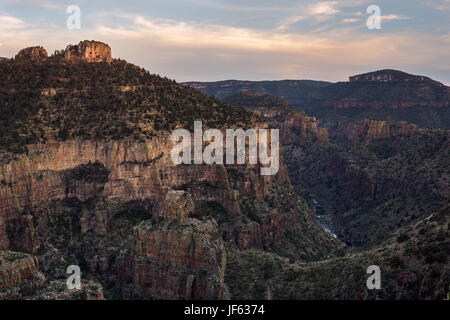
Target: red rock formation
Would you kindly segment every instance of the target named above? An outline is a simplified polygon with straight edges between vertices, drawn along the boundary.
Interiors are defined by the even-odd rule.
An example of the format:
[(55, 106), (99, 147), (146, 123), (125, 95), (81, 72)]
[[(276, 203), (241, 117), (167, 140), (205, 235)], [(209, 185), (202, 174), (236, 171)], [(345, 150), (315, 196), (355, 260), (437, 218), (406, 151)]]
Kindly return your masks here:
[(108, 62), (108, 63), (112, 61), (111, 52), (111, 48), (107, 44), (97, 41), (90, 41), (86, 40), (81, 42), (77, 45), (70, 46), (66, 49), (64, 57), (70, 61), (77, 61), (81, 60), (89, 62)]
[[(38, 146), (30, 146), (29, 156), (21, 155), (18, 160), (0, 164), (0, 181), (5, 181), (0, 186), (0, 246), (6, 250), (8, 246), (7, 228), (16, 245), (32, 253), (39, 248), (39, 230), (45, 228), (49, 212), (48, 205), (51, 201), (75, 197), (82, 202), (97, 194), (102, 196), (108, 204), (118, 204), (130, 201), (150, 199), (157, 202), (169, 216), (177, 216), (176, 211), (172, 214), (169, 196), (175, 196), (177, 192), (170, 191), (166, 188), (183, 189), (188, 192), (194, 203), (200, 201), (217, 201), (231, 214), (240, 214), (239, 193), (261, 199), (265, 196), (267, 181), (278, 180), (283, 184), (289, 183), (285, 166), (281, 162), (279, 172), (276, 176), (264, 177), (260, 175), (258, 166), (247, 166), (234, 166), (254, 171), (251, 178), (230, 184), (227, 168), (221, 165), (187, 165), (173, 166), (169, 156), (164, 156), (151, 165), (146, 163), (162, 154), (170, 155), (172, 143), (166, 139), (156, 138), (145, 143), (132, 143), (125, 141), (106, 142), (78, 141), (56, 142)], [(100, 162), (110, 171), (107, 183), (72, 180), (67, 179), (67, 170), (90, 162)], [(83, 232), (90, 230), (104, 231), (104, 224), (108, 217), (102, 217), (102, 224), (94, 217), (84, 215), (81, 222)]]
[(374, 139), (384, 139), (399, 136), (408, 136), (418, 130), (417, 126), (404, 121), (390, 122), (382, 120), (363, 120), (355, 123), (340, 124), (335, 133), (334, 139), (338, 144), (350, 142), (351, 144), (355, 144), (363, 142), (367, 142)]
[(48, 57), (47, 52), (44, 48), (40, 46), (35, 46), (37, 47), (31, 47), (25, 48), (19, 51), (15, 58), (18, 59), (29, 59), (35, 61), (39, 61), (47, 58)]
[(174, 221), (170, 222), (155, 224), (150, 221), (143, 222), (135, 228), (134, 237), (128, 252), (118, 260), (116, 271), (122, 284), (124, 278), (131, 278), (131, 285), (123, 287), (125, 297), (133, 298), (140, 297), (154, 297), (162, 299), (222, 299), (226, 293), (226, 288), (223, 282), (226, 263), (225, 249), (221, 237), (213, 239), (213, 234), (218, 232), (217, 225), (213, 219), (204, 224), (195, 219), (188, 219), (183, 222)]
[(66, 280), (60, 280), (48, 282), (45, 276), (39, 271), (38, 264), (38, 258), (32, 255), (19, 252), (7, 251), (0, 251), (0, 300), (11, 299), (52, 300), (69, 300), (78, 299), (99, 300), (103, 300), (103, 288), (99, 283), (92, 281), (82, 280), (81, 289), (68, 290)]
[(176, 219), (183, 221), (187, 218), (189, 214), (193, 213), (195, 209), (195, 206), (190, 193), (183, 190), (166, 190), (162, 196), (158, 204), (158, 207), (154, 215), (156, 217), (160, 217), (165, 220), (170, 221)]
[(9, 251), (0, 251), (0, 288), (2, 288), (16, 285), (38, 272), (38, 259), (35, 257), (28, 254), (20, 253)]

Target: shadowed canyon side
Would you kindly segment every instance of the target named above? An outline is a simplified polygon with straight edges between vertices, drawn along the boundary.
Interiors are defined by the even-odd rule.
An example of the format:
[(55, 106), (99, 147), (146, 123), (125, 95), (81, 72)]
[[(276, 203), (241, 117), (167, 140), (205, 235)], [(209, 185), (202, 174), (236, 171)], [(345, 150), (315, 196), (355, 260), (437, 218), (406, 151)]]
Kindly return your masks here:
[[(227, 278), (228, 257), (251, 249), (276, 253), (294, 260), (309, 261), (330, 255), (343, 246), (341, 242), (328, 236), (315, 221), (312, 210), (303, 198), (296, 196), (283, 162), (276, 176), (260, 176), (260, 165), (173, 165), (170, 155), (174, 143), (170, 139), (171, 131), (177, 128), (192, 129), (194, 121), (200, 119), (210, 128), (261, 128), (267, 126), (259, 117), (244, 109), (226, 104), (121, 60), (112, 59), (109, 45), (94, 41), (83, 41), (51, 56), (41, 47), (28, 48), (20, 52), (15, 59), (0, 62), (0, 125), (0, 198), (1, 298), (98, 299), (105, 298), (126, 299), (214, 299), (233, 298)], [(72, 264), (80, 266), (84, 281), (80, 290), (65, 295), (66, 268)], [(304, 129), (300, 123), (303, 115), (294, 115), (288, 126), (304, 132), (314, 131), (314, 120)]]
[[(295, 264), (279, 256), (256, 251), (245, 252), (238, 257), (231, 256), (229, 277), (244, 279), (243, 283), (252, 289), (243, 294), (242, 286), (231, 286), (230, 291), (241, 298), (264, 297), (264, 289), (268, 281), (261, 277), (256, 280), (254, 275), (270, 273), (273, 297), (281, 299), (312, 299), (317, 298), (336, 299), (420, 299), (427, 298), (438, 299), (446, 294), (446, 285), (449, 281), (448, 256), (449, 179), (450, 173), (449, 130), (422, 128), (414, 124), (403, 121), (367, 120), (342, 122), (332, 128), (331, 132), (320, 127), (320, 121), (291, 106), (283, 99), (266, 94), (260, 95), (245, 90), (227, 97), (224, 102), (243, 107), (259, 115), (273, 127), (279, 128), (284, 157), (291, 180), (298, 195), (310, 201), (310, 205), (315, 208), (321, 222), (326, 222), (326, 228), (352, 247), (323, 263)], [(364, 283), (352, 280), (355, 275), (350, 269), (362, 270), (372, 263), (381, 266), (389, 287), (379, 292), (372, 292), (366, 288)], [(298, 121), (292, 121), (294, 114)]]

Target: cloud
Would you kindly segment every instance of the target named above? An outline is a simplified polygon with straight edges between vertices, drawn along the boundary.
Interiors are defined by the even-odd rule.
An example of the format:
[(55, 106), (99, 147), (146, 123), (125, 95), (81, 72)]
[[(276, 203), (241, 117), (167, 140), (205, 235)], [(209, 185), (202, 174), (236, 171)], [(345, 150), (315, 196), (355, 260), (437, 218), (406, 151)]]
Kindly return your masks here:
[(361, 20), (357, 18), (345, 18), (341, 21), (344, 23), (353, 23), (358, 22)]
[[(421, 70), (435, 70), (436, 74), (445, 74), (444, 70), (450, 70), (450, 63), (448, 59), (449, 34), (442, 36), (409, 31), (376, 33), (368, 31), (364, 26), (358, 33), (352, 25), (342, 25), (342, 20), (336, 21), (336, 27), (323, 31), (296, 33), (288, 27), (301, 20), (303, 16), (300, 11), (298, 16), (284, 20), (276, 30), (248, 28), (201, 22), (155, 18), (123, 12), (114, 12), (112, 19), (107, 12), (96, 16), (96, 24), (91, 27), (78, 30), (69, 30), (62, 26), (53, 26), (49, 24), (31, 25), (19, 18), (4, 14), (0, 14), (0, 23), (14, 29), (0, 29), (0, 38), (3, 44), (0, 48), (0, 56), (13, 56), (22, 48), (33, 45), (43, 45), (49, 53), (56, 49), (60, 49), (84, 39), (94, 39), (109, 43), (112, 49), (113, 57), (122, 58), (146, 68), (152, 72), (164, 75), (179, 81), (196, 80), (210, 81), (231, 78), (255, 80), (260, 79), (308, 78), (334, 81), (345, 80), (348, 75), (381, 68), (394, 68), (414, 71), (420, 66)], [(353, 15), (345, 19), (356, 19)], [(428, 72), (421, 73), (431, 76)]]
[(2, 30), (5, 31), (12, 31), (22, 29), (26, 27), (27, 26), (24, 21), (18, 18), (8, 15), (0, 15), (0, 25), (2, 26)]
[(318, 21), (321, 21), (329, 19), (332, 16), (340, 12), (336, 7), (339, 3), (336, 1), (327, 1), (323, 2), (318, 2), (313, 4), (301, 6), (297, 7), (295, 10), (297, 14), (288, 17), (282, 20), (281, 22), (275, 29), (276, 32), (281, 32), (288, 31), (289, 27), (300, 21), (305, 19), (312, 18)]
[[(372, 33), (355, 34), (353, 28), (339, 28), (316, 34), (298, 34), (290, 32), (265, 31), (219, 25), (161, 19), (153, 19), (140, 16), (133, 18), (130, 25), (117, 28), (99, 26), (93, 31), (102, 39), (110, 39), (113, 44), (113, 51), (122, 57), (128, 57), (142, 65), (149, 64), (152, 71), (174, 77), (179, 81), (194, 80), (216, 80), (227, 78), (276, 79), (287, 78), (308, 78), (334, 80), (343, 80), (350, 74), (384, 67), (399, 68), (418, 64), (432, 66), (437, 61), (442, 61), (440, 68), (448, 68), (448, 62), (441, 57), (447, 44), (434, 36), (405, 33), (376, 35)], [(428, 43), (419, 49), (414, 49), (417, 42)]]
[(398, 15), (394, 14), (391, 14), (387, 15), (382, 15), (381, 18), (382, 22), (384, 20), (388, 21), (393, 20), (398, 20), (411, 19), (411, 17)]
[(439, 11), (443, 11), (444, 13), (448, 13), (450, 10), (450, 0), (434, 0), (432, 1), (425, 1), (425, 3), (424, 4), (429, 7)]
[(221, 3), (209, 0), (202, 1), (200, 0), (192, 0), (190, 1), (200, 6), (204, 6), (220, 10), (235, 11), (245, 11), (243, 12), (250, 11), (255, 12), (259, 11), (266, 12), (281, 11), (285, 11), (294, 9), (293, 7), (287, 6), (263, 6), (259, 5), (251, 6), (245, 6), (241, 4), (237, 5), (226, 3)]
[(295, 50), (307, 48), (316, 48), (324, 46), (324, 39), (317, 36), (286, 34), (270, 31), (264, 31), (247, 28), (226, 26), (222, 25), (180, 21), (165, 19), (150, 19), (142, 16), (138, 16), (133, 19), (132, 24), (126, 27), (115, 28), (104, 26), (98, 26), (96, 30), (101, 35), (110, 37), (131, 38), (141, 38), (156, 39), (161, 42), (175, 46), (197, 47), (208, 48), (227, 48), (261, 50), (274, 50), (275, 48), (287, 50)]
[(68, 6), (68, 5), (47, 1), (39, 1), (35, 3), (35, 4), (40, 7), (51, 10), (65, 10)]
[(279, 26), (275, 29), (275, 31), (282, 32), (286, 31), (290, 26), (306, 18), (306, 16), (299, 15), (297, 16), (293, 16), (283, 20)]
[(328, 16), (333, 15), (340, 12), (336, 7), (339, 3), (336, 1), (331, 1), (329, 2), (319, 2), (314, 4), (310, 6), (309, 10), (309, 14), (319, 16)]

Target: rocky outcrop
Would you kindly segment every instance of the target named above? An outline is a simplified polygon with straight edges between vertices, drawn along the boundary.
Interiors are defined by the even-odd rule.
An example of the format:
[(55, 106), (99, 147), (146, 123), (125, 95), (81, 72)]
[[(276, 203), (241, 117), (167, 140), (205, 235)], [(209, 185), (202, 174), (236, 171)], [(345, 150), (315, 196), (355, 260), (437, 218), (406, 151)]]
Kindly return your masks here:
[(38, 259), (32, 255), (21, 253), (9, 251), (0, 251), (0, 288), (8, 287), (16, 285), (20, 283), (24, 280), (30, 277), (38, 272)]
[(96, 41), (91, 41), (85, 40), (76, 45), (69, 46), (65, 51), (64, 58), (70, 61), (75, 61), (98, 62), (112, 62), (111, 52), (111, 48), (106, 44), (102, 42)]
[(225, 241), (230, 241), (236, 244), (236, 245), (240, 250), (253, 249), (260, 249), (262, 250), (270, 248), (274, 245), (280, 243), (286, 231), (294, 229), (297, 221), (291, 216), (284, 214), (277, 215), (269, 215), (264, 217), (258, 222), (252, 221), (233, 230), (227, 231), (229, 230), (224, 231), (222, 235)]
[[(112, 61), (111, 50), (110, 46), (102, 42), (92, 40), (92, 41), (85, 40), (80, 42), (76, 45), (70, 45), (64, 50), (55, 52), (57, 56), (61, 55), (66, 60), (72, 62), (84, 61), (87, 62), (106, 62), (110, 63)], [(41, 46), (37, 46), (21, 49), (14, 59), (26, 59), (34, 61), (41, 61), (47, 59), (48, 57), (47, 51)]]
[(317, 126), (317, 122), (315, 117), (308, 116), (302, 112), (295, 111), (287, 115), (287, 116), (282, 126), (281, 139), (282, 144), (287, 144), (294, 143), (303, 144), (311, 138), (316, 139), (323, 141), (327, 141), (328, 137), (326, 131), (321, 130), (321, 135), (319, 135), (319, 130)]
[(162, 299), (221, 299), (227, 297), (227, 290), (223, 280), (226, 263), (226, 255), (222, 239), (217, 236), (218, 229), (217, 224), (214, 220), (202, 223), (195, 219), (187, 219), (183, 222), (175, 220), (157, 224), (151, 221), (146, 221), (135, 227), (133, 238), (128, 252), (119, 259), (117, 265), (117, 273), (122, 284), (125, 278), (131, 279), (131, 283), (123, 285), (124, 297), (133, 298), (152, 297)]
[(33, 300), (103, 300), (103, 289), (102, 285), (95, 281), (89, 280), (82, 280), (80, 289), (68, 289), (66, 280), (62, 280), (48, 281), (43, 273), (39, 272), (38, 262), (38, 258), (32, 255), (20, 252), (6, 251), (0, 251), (0, 300), (24, 299)]
[(356, 144), (363, 142), (368, 142), (375, 139), (387, 139), (393, 137), (401, 136), (408, 137), (419, 129), (419, 127), (413, 124), (404, 121), (390, 122), (383, 120), (363, 120), (355, 123), (350, 123), (340, 124), (334, 133), (333, 138), (334, 141), (339, 144), (345, 143)]
[(190, 193), (183, 190), (167, 190), (162, 196), (157, 209), (154, 215), (156, 217), (160, 217), (166, 220), (170, 221), (176, 219), (183, 221), (187, 218), (189, 214), (193, 213), (195, 209), (195, 206)]
[(316, 118), (307, 115), (303, 112), (295, 108), (284, 100), (268, 94), (262, 95), (258, 95), (247, 90), (243, 90), (227, 98), (224, 101), (231, 104), (243, 107), (259, 115), (263, 121), (268, 122), (270, 127), (280, 130), (280, 141), (283, 145), (290, 144), (303, 144), (312, 139), (326, 142), (328, 139), (328, 134), (326, 130), (319, 131)]
[(35, 61), (40, 61), (45, 59), (48, 57), (47, 52), (43, 47), (39, 46), (34, 46), (36, 47), (31, 47), (25, 48), (19, 51), (15, 58), (18, 59), (29, 59)]

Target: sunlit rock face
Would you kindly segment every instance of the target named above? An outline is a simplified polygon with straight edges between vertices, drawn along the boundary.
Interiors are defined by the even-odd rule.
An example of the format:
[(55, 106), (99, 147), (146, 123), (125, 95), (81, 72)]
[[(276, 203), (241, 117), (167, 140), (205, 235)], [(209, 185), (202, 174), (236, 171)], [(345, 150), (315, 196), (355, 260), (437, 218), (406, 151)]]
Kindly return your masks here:
[(77, 45), (70, 46), (66, 49), (65, 58), (70, 61), (76, 61), (81, 60), (89, 62), (101, 62), (103, 61), (108, 62), (112, 62), (111, 52), (111, 48), (107, 44), (97, 41), (90, 41), (86, 40), (81, 42)]
[(402, 136), (407, 137), (419, 130), (419, 127), (405, 121), (401, 121), (391, 122), (383, 120), (366, 120), (350, 123), (341, 123), (333, 133), (332, 139), (339, 144), (347, 143), (356, 144), (363, 142), (367, 142), (378, 139), (385, 139)]
[[(43, 47), (39, 46), (34, 46), (36, 47), (31, 47), (25, 48), (19, 51), (15, 58), (18, 59), (29, 59), (35, 61), (43, 60), (47, 58), (48, 57), (47, 52)], [(1, 57), (0, 60), (2, 60)]]

